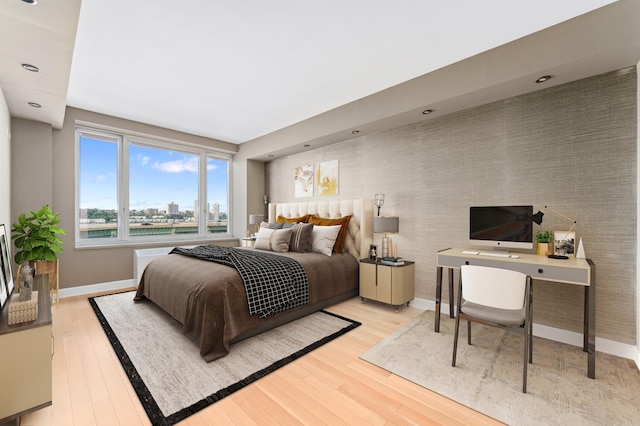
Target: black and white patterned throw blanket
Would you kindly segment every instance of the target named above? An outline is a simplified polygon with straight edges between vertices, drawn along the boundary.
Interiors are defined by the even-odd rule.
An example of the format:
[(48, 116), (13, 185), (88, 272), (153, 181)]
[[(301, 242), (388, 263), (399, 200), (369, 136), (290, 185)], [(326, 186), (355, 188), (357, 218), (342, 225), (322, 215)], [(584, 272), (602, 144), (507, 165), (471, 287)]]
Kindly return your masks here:
[(286, 257), (273, 254), (252, 251), (214, 245), (204, 245), (191, 248), (185, 248), (175, 247), (169, 254), (175, 253), (221, 264), (235, 268), (243, 279), (248, 301), (250, 314), (257, 314), (262, 318), (295, 307), (307, 304), (309, 300), (308, 278), (303, 268), (297, 261)]

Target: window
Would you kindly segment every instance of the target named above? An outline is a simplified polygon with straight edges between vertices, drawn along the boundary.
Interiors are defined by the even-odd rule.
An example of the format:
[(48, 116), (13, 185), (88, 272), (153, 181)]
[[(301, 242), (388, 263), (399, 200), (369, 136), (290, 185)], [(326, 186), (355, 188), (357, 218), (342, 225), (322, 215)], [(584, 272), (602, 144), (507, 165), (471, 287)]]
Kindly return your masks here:
[(77, 126), (76, 133), (78, 158), (77, 187), (76, 246), (114, 245), (131, 243), (185, 240), (229, 236), (229, 157), (197, 146), (163, 141)]

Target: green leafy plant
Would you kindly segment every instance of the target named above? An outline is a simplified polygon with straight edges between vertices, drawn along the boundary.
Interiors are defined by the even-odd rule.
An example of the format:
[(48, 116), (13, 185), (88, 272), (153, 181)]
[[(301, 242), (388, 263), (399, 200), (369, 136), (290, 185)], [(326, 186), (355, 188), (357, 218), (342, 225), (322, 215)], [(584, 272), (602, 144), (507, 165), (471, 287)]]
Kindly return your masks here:
[(60, 222), (59, 213), (52, 213), (48, 205), (44, 205), (39, 211), (31, 211), (29, 216), (23, 213), (18, 218), (18, 222), (12, 224), (12, 237), (14, 244), (18, 250), (15, 254), (14, 259), (17, 264), (39, 260), (54, 261), (57, 259), (57, 253), (63, 252), (62, 241), (57, 235), (65, 235), (67, 231), (57, 226)]
[(538, 243), (547, 243), (552, 242), (553, 238), (553, 232), (548, 230), (542, 231), (544, 230), (537, 230), (535, 238)]

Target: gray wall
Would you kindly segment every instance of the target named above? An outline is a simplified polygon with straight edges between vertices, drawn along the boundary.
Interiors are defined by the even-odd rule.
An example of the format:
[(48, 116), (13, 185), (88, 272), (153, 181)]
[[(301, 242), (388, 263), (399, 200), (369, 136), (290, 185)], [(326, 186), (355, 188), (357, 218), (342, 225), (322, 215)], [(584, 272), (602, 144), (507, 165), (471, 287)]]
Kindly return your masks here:
[[(0, 178), (2, 182), (10, 182), (11, 178), (11, 140), (10, 117), (7, 104), (1, 89), (0, 90)], [(11, 186), (7, 184), (0, 184), (0, 224), (5, 224), (6, 231), (9, 235), (11, 231)]]
[[(466, 110), (461, 112), (358, 138), (269, 162), (266, 167), (267, 192), (273, 202), (294, 200), (293, 171), (297, 165), (339, 159), (340, 198), (372, 197), (379, 192), (387, 196), (380, 214), (400, 216), (400, 233), (394, 237), (401, 256), (416, 261), (416, 296), (434, 300), (436, 252), (442, 248), (468, 245), (468, 207), (473, 205), (532, 204), (538, 210), (548, 205), (577, 220), (577, 237), (583, 239), (586, 253), (597, 264), (597, 336), (629, 344), (636, 344), (636, 180), (637, 106), (636, 71), (633, 67)], [(536, 323), (582, 332), (582, 287), (536, 281), (534, 313)], [(540, 229), (567, 230), (570, 222), (548, 211)]]

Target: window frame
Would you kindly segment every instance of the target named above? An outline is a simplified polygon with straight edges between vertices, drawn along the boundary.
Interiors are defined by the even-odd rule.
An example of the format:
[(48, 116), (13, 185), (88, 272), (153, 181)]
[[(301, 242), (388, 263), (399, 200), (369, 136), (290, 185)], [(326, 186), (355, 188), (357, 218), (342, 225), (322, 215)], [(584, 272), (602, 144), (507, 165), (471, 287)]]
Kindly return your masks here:
[[(197, 243), (206, 240), (221, 240), (233, 238), (231, 205), (232, 188), (232, 155), (203, 145), (165, 138), (80, 123), (75, 124), (75, 197), (74, 238), (75, 248), (91, 248), (157, 245), (163, 243), (171, 244), (192, 242)], [(144, 236), (131, 237), (129, 230), (130, 204), (129, 193), (130, 164), (129, 149), (132, 144), (150, 148), (194, 155), (198, 157), (198, 216), (198, 233)], [(87, 136), (117, 144), (117, 209), (118, 213), (117, 228), (117, 236), (110, 238), (80, 238), (80, 191), (81, 187), (80, 176), (80, 136)], [(206, 206), (210, 203), (207, 199), (207, 162), (209, 158), (227, 162), (227, 195), (227, 231), (223, 233), (207, 233), (208, 212)]]

